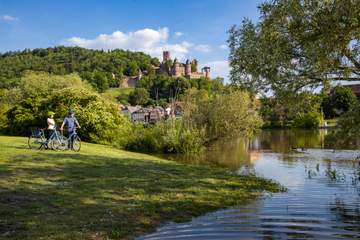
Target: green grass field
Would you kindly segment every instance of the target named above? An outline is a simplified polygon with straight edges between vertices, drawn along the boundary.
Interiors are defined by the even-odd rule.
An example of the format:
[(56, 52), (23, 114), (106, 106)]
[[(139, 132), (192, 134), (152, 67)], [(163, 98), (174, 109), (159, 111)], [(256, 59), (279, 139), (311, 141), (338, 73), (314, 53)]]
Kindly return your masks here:
[(192, 217), (217, 209), (250, 201), (261, 194), (263, 190), (274, 192), (280, 190), (278, 185), (258, 178), (232, 175), (224, 170), (184, 165), (147, 155), (123, 151), (106, 146), (84, 143), (80, 153), (70, 152), (56, 152), (48, 150), (28, 150), (26, 138), (0, 136), (0, 239), (131, 239), (139, 235), (153, 230), (162, 223), (170, 220), (177, 221), (187, 221)]

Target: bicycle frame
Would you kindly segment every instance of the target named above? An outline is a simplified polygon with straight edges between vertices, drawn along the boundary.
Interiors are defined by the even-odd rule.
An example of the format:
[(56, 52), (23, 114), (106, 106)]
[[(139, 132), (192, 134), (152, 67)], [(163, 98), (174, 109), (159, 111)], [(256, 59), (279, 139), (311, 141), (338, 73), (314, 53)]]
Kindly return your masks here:
[(55, 139), (59, 141), (59, 134), (57, 133), (59, 133), (57, 129), (55, 128), (51, 135), (50, 134), (49, 141)]
[(65, 150), (63, 149), (58, 147), (63, 146), (64, 146), (64, 137), (59, 132), (56, 127), (50, 136), (48, 140), (48, 144), (51, 143), (51, 148), (54, 150)]

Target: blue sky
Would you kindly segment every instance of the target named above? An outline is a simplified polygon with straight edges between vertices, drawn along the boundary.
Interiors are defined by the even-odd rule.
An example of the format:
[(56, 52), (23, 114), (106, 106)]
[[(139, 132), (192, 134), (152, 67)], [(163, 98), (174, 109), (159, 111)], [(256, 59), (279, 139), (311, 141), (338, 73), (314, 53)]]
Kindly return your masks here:
[(246, 17), (256, 21), (259, 15), (257, 7), (262, 1), (256, 0), (169, 0), (162, 1), (158, 0), (131, 0), (105, 1), (85, 0), (71, 1), (19, 0), (15, 1), (5, 0), (0, 0), (0, 53), (12, 50), (21, 50), (25, 48), (49, 47), (57, 45), (76, 45), (88, 48), (96, 48), (105, 49), (122, 48), (146, 52), (154, 56), (161, 56), (162, 50), (170, 50), (173, 57), (177, 57), (183, 60), (194, 57), (198, 59), (201, 65), (209, 65), (212, 69), (212, 76), (219, 75), (226, 78), (229, 70), (227, 65), (228, 51), (226, 47), (227, 31), (233, 24), (239, 24)]

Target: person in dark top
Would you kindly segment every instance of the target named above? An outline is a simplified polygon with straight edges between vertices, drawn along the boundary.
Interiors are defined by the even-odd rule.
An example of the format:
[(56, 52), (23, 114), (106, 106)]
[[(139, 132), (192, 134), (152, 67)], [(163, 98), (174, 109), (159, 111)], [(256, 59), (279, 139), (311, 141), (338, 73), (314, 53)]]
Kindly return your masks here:
[(60, 129), (62, 132), (65, 125), (67, 126), (67, 131), (70, 137), (71, 137), (70, 145), (71, 149), (73, 146), (73, 142), (76, 132), (76, 128), (81, 128), (75, 116), (74, 115), (74, 111), (70, 110), (68, 113), (68, 114), (64, 119)]

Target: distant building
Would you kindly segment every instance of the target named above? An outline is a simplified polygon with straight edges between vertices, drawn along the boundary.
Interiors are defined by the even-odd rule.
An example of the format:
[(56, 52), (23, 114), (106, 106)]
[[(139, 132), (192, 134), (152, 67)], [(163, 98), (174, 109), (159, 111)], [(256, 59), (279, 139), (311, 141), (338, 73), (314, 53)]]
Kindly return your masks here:
[(142, 108), (140, 107), (142, 106), (122, 106), (121, 108), (121, 112), (125, 115), (129, 117), (129, 119), (132, 119), (132, 114)]
[(165, 114), (165, 110), (162, 107), (158, 106), (156, 107), (155, 107), (150, 110), (149, 117), (149, 123), (155, 123), (160, 120), (164, 118)]
[(138, 75), (134, 76), (125, 76), (121, 83), (120, 87), (127, 88), (131, 87), (135, 87), (137, 83), (142, 77), (142, 72), (139, 68)]
[[(176, 58), (172, 61), (169, 51), (163, 51), (163, 60), (159, 67), (155, 67), (156, 74), (167, 74), (171, 76), (178, 77), (185, 77), (189, 79), (197, 79), (203, 77), (210, 79), (210, 67), (206, 66), (201, 69), (201, 72), (198, 72), (198, 62), (195, 58), (192, 61), (188, 60), (184, 63), (179, 62)], [(120, 86), (120, 87), (124, 88), (135, 87), (137, 83), (142, 77), (143, 74), (141, 70), (139, 69), (138, 75), (134, 76), (125, 76)]]
[(141, 109), (137, 110), (131, 114), (131, 120), (134, 122), (140, 122), (145, 123), (149, 122), (150, 109), (146, 108), (139, 108)]
[(163, 60), (159, 67), (156, 69), (156, 73), (159, 74), (167, 73), (171, 76), (173, 76), (177, 77), (182, 76), (190, 79), (191, 78), (199, 78), (203, 77), (210, 78), (210, 67), (203, 67), (199, 73), (198, 70), (198, 61), (194, 58), (190, 63), (190, 60), (186, 60), (185, 64), (180, 62), (176, 59), (172, 60), (169, 51), (164, 51), (163, 54)]
[(149, 108), (138, 106), (126, 106), (121, 109), (122, 113), (128, 116), (131, 121), (141, 123), (149, 123), (153, 124), (162, 119), (165, 117), (165, 110), (161, 107), (160, 106), (154, 107), (149, 107)]

